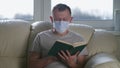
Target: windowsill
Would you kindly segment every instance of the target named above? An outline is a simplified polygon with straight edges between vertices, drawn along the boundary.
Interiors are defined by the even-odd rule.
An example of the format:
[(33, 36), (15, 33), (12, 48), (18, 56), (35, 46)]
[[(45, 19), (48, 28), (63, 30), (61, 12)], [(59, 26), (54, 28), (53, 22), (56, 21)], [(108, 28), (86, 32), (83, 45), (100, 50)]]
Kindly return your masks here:
[(117, 37), (120, 37), (120, 31), (107, 31), (113, 34)]

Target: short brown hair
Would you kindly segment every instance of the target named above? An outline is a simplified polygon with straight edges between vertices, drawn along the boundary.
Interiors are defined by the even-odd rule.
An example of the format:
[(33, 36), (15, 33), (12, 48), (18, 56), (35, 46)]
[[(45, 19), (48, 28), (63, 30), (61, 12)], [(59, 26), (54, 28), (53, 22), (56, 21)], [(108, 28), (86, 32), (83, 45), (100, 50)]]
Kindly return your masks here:
[(54, 12), (57, 8), (58, 10), (59, 11), (63, 11), (67, 9), (69, 12), (71, 16), (71, 11), (70, 7), (64, 4), (60, 4), (62, 3), (58, 4), (55, 6), (53, 8), (52, 12)]

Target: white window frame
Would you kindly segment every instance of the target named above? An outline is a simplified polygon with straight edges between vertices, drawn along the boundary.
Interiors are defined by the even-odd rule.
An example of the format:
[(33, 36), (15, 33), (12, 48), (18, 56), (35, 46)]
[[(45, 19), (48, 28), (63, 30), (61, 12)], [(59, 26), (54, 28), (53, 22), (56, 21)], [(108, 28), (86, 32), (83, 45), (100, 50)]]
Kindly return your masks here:
[[(34, 0), (34, 21), (50, 21), (49, 17), (51, 14), (51, 0)], [(113, 22), (115, 21), (111, 20), (94, 20), (90, 21), (89, 19), (89, 21), (85, 20), (86, 21), (73, 21), (74, 23), (85, 24), (92, 26), (97, 29), (97, 28), (100, 29), (104, 29), (112, 31), (114, 30), (114, 23)]]
[(34, 21), (50, 21), (49, 18), (49, 17), (51, 13), (51, 7), (50, 9), (51, 5), (51, 0), (34, 0)]

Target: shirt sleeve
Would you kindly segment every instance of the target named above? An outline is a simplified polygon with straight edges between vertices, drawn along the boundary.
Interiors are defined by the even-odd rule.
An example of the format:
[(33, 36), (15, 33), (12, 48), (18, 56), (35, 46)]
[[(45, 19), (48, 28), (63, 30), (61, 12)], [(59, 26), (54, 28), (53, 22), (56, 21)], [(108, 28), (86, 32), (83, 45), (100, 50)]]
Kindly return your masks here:
[(30, 50), (38, 53), (41, 53), (41, 44), (40, 35), (38, 33), (34, 40), (32, 44), (32, 49)]

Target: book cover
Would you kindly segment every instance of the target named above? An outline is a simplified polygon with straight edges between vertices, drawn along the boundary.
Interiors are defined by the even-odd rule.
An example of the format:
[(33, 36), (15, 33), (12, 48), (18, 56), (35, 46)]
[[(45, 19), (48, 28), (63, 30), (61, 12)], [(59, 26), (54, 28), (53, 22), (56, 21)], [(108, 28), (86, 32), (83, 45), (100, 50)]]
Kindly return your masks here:
[(75, 46), (72, 44), (66, 42), (60, 41), (56, 41), (50, 50), (49, 49), (48, 55), (51, 56), (57, 56), (58, 52), (62, 51), (61, 50), (65, 51), (68, 50), (69, 51), (71, 55), (74, 55), (77, 51), (81, 51), (80, 52), (84, 49), (86, 45), (80, 45), (80, 43), (78, 47), (78, 45), (76, 46), (75, 44)]

